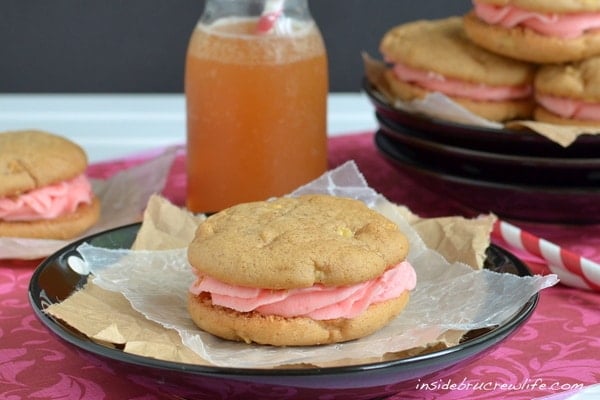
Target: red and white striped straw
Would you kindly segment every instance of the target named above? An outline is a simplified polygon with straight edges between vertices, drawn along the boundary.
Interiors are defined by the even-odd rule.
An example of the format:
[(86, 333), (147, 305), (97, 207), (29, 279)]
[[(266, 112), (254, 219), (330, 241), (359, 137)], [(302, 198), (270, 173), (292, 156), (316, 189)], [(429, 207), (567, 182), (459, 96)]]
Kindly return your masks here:
[(264, 8), (260, 18), (256, 27), (257, 33), (261, 34), (265, 34), (271, 31), (274, 27), (279, 17), (282, 15), (284, 6), (284, 0), (267, 0)]
[(513, 225), (505, 221), (498, 220), (495, 224), (492, 234), (514, 247), (535, 256), (542, 258), (548, 265), (552, 272), (557, 274), (563, 284), (593, 290), (600, 291), (600, 264), (579, 255), (561, 247), (547, 240), (540, 238)]

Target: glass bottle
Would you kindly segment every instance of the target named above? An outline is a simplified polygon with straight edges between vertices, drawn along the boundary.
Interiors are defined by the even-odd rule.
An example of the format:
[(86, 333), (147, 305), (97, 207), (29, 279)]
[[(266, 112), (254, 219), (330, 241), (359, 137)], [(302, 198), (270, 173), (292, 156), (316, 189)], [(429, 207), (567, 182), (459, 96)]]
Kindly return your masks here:
[(283, 195), (321, 175), (327, 170), (326, 133), (328, 80), (326, 51), (321, 34), (310, 13), (307, 0), (207, 0), (204, 11), (191, 36), (186, 60), (185, 85), (187, 124), (187, 208), (194, 212), (215, 212), (241, 202), (265, 200), (270, 197)]

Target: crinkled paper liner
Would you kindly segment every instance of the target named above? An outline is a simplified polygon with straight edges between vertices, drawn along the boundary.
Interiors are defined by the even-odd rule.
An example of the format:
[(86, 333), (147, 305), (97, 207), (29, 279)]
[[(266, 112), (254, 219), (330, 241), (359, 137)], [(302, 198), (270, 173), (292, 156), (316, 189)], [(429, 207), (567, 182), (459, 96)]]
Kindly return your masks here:
[(557, 283), (556, 275), (525, 277), (497, 273), (487, 270), (475, 270), (459, 262), (449, 263), (437, 252), (428, 248), (417, 233), (399, 212), (399, 208), (371, 189), (353, 162), (349, 162), (290, 194), (322, 193), (359, 199), (397, 223), (410, 240), (408, 259), (417, 271), (418, 283), (405, 310), (387, 326), (366, 338), (340, 344), (309, 347), (274, 347), (225, 341), (199, 330), (190, 319), (186, 308), (188, 288), (195, 278), (187, 261), (186, 249), (153, 251), (145, 250), (106, 250), (85, 244), (78, 249), (88, 267), (95, 276), (94, 283), (104, 289), (121, 293), (128, 299), (134, 309), (166, 328), (178, 331), (184, 344), (209, 363), (218, 366), (244, 368), (270, 368), (287, 365), (309, 364), (317, 366), (346, 365), (381, 359), (387, 354), (425, 347), (436, 342), (443, 333), (455, 331), (464, 331), (500, 325), (517, 312), (537, 292)]

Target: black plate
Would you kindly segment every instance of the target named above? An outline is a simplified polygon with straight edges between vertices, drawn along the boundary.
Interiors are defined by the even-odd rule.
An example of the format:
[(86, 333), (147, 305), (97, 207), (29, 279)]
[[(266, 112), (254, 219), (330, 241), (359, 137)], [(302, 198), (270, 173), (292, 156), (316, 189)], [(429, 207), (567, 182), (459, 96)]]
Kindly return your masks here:
[(543, 185), (600, 187), (600, 157), (586, 158), (538, 156), (500, 153), (461, 147), (440, 142), (420, 132), (406, 127), (393, 121), (382, 117), (376, 113), (381, 132), (387, 135), (400, 145), (417, 160), (422, 163), (450, 173), (456, 173), (482, 180), (491, 180), (513, 184), (524, 184), (538, 186)]
[(461, 147), (492, 152), (512, 154), (519, 154), (535, 156), (566, 157), (597, 157), (600, 152), (600, 135), (580, 135), (575, 142), (565, 148), (539, 134), (525, 130), (497, 129), (470, 125), (434, 118), (424, 115), (406, 112), (392, 106), (386, 98), (365, 78), (363, 82), (363, 89), (377, 112), (380, 116), (410, 129), (418, 131), (439, 142)]
[[(469, 332), (463, 342), (455, 347), (409, 358), (371, 364), (330, 368), (271, 369), (248, 369), (198, 366), (160, 360), (134, 355), (93, 342), (64, 323), (44, 313), (47, 306), (61, 301), (86, 283), (87, 277), (73, 272), (67, 263), (68, 257), (77, 253), (75, 249), (83, 242), (106, 248), (130, 248), (140, 224), (133, 224), (97, 234), (69, 245), (54, 254), (41, 263), (32, 276), (29, 288), (30, 302), (37, 316), (45, 326), (65, 341), (102, 359), (111, 361), (111, 367), (123, 372), (123, 376), (149, 388), (185, 397), (216, 399), (220, 398), (235, 399), (239, 398), (284, 399), (315, 398), (332, 394), (337, 399), (370, 399), (391, 395), (415, 384), (410, 381), (453, 366), (457, 368), (476, 357), (484, 354), (522, 325), (533, 312), (538, 300), (538, 295), (533, 296), (519, 311), (500, 326), (492, 329)], [(487, 251), (486, 269), (524, 276), (531, 275), (525, 265), (509, 253), (492, 245)]]
[(493, 212), (502, 218), (549, 223), (564, 223), (587, 224), (600, 222), (600, 187), (596, 186), (581, 187), (551, 186), (510, 183), (485, 179), (477, 179), (470, 175), (447, 171), (423, 162), (410, 151), (400, 146), (391, 138), (379, 130), (375, 136), (375, 145), (383, 156), (393, 165), (406, 172), (408, 177), (415, 179), (417, 183), (455, 200), (479, 213)]

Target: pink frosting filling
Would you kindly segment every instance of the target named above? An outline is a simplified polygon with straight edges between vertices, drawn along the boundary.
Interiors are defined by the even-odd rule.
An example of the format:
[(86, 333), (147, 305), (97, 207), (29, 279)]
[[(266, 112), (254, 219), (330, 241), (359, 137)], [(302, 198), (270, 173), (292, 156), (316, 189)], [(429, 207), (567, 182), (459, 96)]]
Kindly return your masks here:
[(28, 221), (46, 219), (52, 219), (75, 211), (80, 204), (85, 203), (90, 204), (92, 201), (92, 191), (90, 183), (86, 177), (82, 174), (70, 180), (61, 182), (24, 193), (16, 197), (6, 197), (0, 198), (0, 219), (7, 221)]
[(499, 25), (505, 28), (513, 28), (517, 26), (522, 26), (533, 30), (543, 35), (557, 37), (565, 39), (571, 39), (579, 37), (589, 30), (600, 28), (600, 12), (588, 12), (561, 14), (553, 13), (545, 14), (521, 9), (511, 5), (500, 6), (474, 1), (474, 9), (477, 16), (482, 20), (491, 25)]
[(412, 266), (405, 261), (388, 270), (378, 278), (355, 285), (339, 287), (328, 287), (318, 284), (308, 288), (304, 288), (285, 290), (275, 290), (245, 287), (229, 285), (207, 276), (200, 276), (190, 288), (190, 292), (197, 295), (203, 292), (211, 293), (212, 304), (229, 308), (241, 312), (255, 311), (267, 315), (276, 315), (286, 317), (296, 317), (301, 316), (319, 320), (342, 318), (354, 318), (363, 312), (371, 305), (398, 297), (405, 291), (414, 289), (416, 285), (416, 273)]
[(593, 121), (600, 121), (600, 104), (594, 103), (589, 103), (570, 98), (565, 98), (543, 95), (538, 94), (536, 97), (536, 101), (542, 106), (549, 111), (564, 118)]
[(531, 85), (517, 86), (491, 86), (483, 84), (476, 84), (456, 79), (448, 78), (434, 72), (416, 69), (401, 63), (396, 62), (393, 67), (394, 72), (396, 77), (402, 81), (417, 85), (430, 91), (440, 92), (450, 96), (459, 97), (480, 101), (503, 101), (526, 98), (532, 93), (532, 89)]

